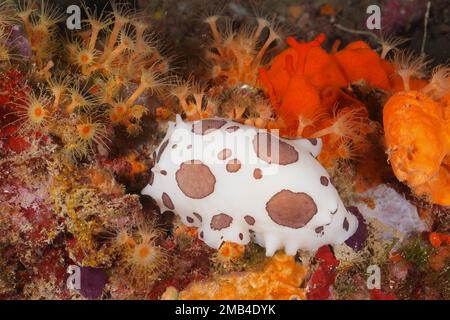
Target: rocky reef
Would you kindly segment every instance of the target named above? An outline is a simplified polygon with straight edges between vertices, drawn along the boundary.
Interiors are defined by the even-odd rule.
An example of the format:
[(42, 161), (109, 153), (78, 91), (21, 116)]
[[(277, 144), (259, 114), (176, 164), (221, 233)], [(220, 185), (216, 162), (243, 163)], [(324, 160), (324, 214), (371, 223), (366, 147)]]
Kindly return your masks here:
[[(350, 7), (352, 1), (267, 1), (263, 4), (240, 1), (212, 2), (206, 5), (201, 1), (88, 1), (77, 4), (81, 11), (80, 29), (70, 30), (67, 26), (66, 1), (7, 0), (0, 2), (0, 299), (450, 299), (450, 69), (448, 63), (449, 8), (445, 1), (435, 1), (429, 6), (426, 1), (383, 1), (382, 32), (364, 30), (366, 0)], [(215, 127), (207, 119), (215, 118), (237, 127), (270, 134), (293, 154), (301, 152), (299, 165), (271, 184), (272, 195), (282, 192), (283, 200), (267, 206), (261, 193), (248, 200), (237, 201), (248, 186), (266, 176), (244, 161), (228, 164), (230, 152), (216, 153), (229, 173), (248, 172), (248, 182), (222, 186), (214, 201), (195, 196), (200, 178), (190, 174), (184, 184), (183, 212), (177, 212), (178, 202), (172, 201), (178, 189), (176, 177), (166, 186), (154, 175), (166, 176), (160, 162), (169, 165), (168, 151), (178, 148), (164, 139), (175, 119), (184, 123), (202, 123), (201, 136)], [(303, 188), (309, 188), (314, 175), (317, 186), (333, 188), (333, 193), (314, 192), (316, 209), (339, 198), (340, 210), (352, 219), (331, 234), (340, 240), (318, 242), (310, 239), (326, 233), (331, 222), (317, 225), (294, 246), (275, 245), (282, 237), (288, 245), (294, 237), (292, 232), (312, 221), (305, 204), (283, 187), (303, 180)], [(217, 214), (216, 224), (188, 214), (194, 207), (215, 208), (226, 199), (227, 209), (259, 209), (249, 218), (241, 212), (229, 212), (229, 217), (241, 214), (245, 233), (213, 233), (216, 226), (232, 222)], [(268, 243), (254, 238), (249, 228), (275, 211), (278, 224), (263, 229), (273, 237)], [(281, 164), (268, 157), (259, 157), (270, 166)], [(206, 239), (198, 219), (209, 229)], [(196, 127), (188, 132), (197, 138)], [(320, 140), (322, 151), (314, 149)]]

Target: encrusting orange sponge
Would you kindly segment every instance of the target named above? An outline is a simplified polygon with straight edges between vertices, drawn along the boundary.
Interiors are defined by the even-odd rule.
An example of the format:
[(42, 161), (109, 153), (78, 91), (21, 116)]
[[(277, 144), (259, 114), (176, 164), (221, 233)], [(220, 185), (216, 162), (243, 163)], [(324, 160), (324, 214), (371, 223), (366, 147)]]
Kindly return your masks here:
[(450, 123), (446, 116), (446, 106), (438, 100), (434, 100), (422, 92), (414, 91), (398, 92), (390, 98), (385, 105), (383, 115), (386, 142), (388, 150), (389, 159), (395, 174), (399, 180), (408, 184), (416, 194), (430, 197), (432, 202), (441, 205), (450, 205), (450, 156)]
[(395, 71), (391, 64), (383, 59), (363, 41), (358, 41), (351, 43), (341, 50), (337, 51), (338, 43), (337, 41), (330, 54), (321, 47), (326, 38), (323, 33), (310, 42), (298, 41), (291, 37), (286, 40), (290, 47), (274, 58), (269, 69), (260, 69), (260, 83), (265, 89), (278, 116), (283, 120), (284, 126), (281, 130), (283, 135), (294, 136), (310, 136), (317, 125), (324, 117), (330, 117), (337, 107), (348, 107), (346, 95), (342, 90), (353, 83), (362, 82), (369, 86), (388, 91), (392, 90), (391, 78), (394, 79)]
[(296, 262), (294, 257), (288, 256), (282, 253), (277, 253), (267, 262), (262, 270), (238, 273), (234, 273), (218, 277), (214, 281), (202, 282), (195, 282), (179, 294), (182, 300), (210, 299), (215, 300), (240, 300), (244, 299), (248, 300), (269, 299), (279, 300), (296, 299), (306, 299), (305, 290), (300, 287), (306, 275), (306, 269), (300, 264)]
[[(332, 105), (327, 107), (322, 104), (321, 93), (324, 89), (345, 87), (347, 84), (347, 80), (332, 57), (323, 49), (319, 46), (325, 41), (325, 35), (321, 34), (317, 38), (310, 42), (297, 42), (294, 38), (289, 37), (286, 42), (291, 46), (275, 58), (270, 69), (260, 69), (260, 82), (267, 91), (272, 104), (278, 113), (284, 121), (287, 128), (297, 128), (300, 121), (304, 121), (312, 124), (318, 114), (329, 111)], [(299, 116), (304, 118), (299, 121)]]
[(334, 56), (338, 64), (343, 71), (349, 83), (352, 83), (364, 80), (369, 86), (374, 87), (388, 91), (392, 88), (389, 80), (389, 76), (384, 66), (384, 61), (365, 41), (356, 41), (349, 44), (342, 50), (337, 52)]
[[(341, 50), (338, 50), (339, 41), (335, 42), (330, 53), (326, 52), (321, 46), (326, 38), (322, 33), (310, 42), (298, 41), (291, 37), (286, 40), (289, 47), (274, 58), (269, 69), (260, 68), (259, 73), (259, 82), (266, 91), (275, 110), (284, 123), (284, 135), (303, 135), (303, 131), (298, 132), (297, 128), (302, 129), (307, 126), (312, 126), (322, 115), (330, 115), (336, 105), (341, 105), (340, 97), (343, 89), (354, 83), (363, 83), (370, 87), (380, 89), (390, 93), (394, 93), (405, 89), (401, 78), (398, 74), (394, 64), (384, 59), (377, 53), (364, 41), (354, 41)], [(426, 85), (427, 81), (417, 79), (412, 75), (409, 80), (411, 89), (418, 90)], [(405, 58), (409, 57), (406, 53)]]

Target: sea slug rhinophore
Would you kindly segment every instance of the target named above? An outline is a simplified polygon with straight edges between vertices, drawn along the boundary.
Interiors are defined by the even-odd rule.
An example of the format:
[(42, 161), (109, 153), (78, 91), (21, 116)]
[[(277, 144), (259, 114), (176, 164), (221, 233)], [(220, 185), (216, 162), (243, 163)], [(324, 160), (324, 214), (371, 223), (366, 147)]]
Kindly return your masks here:
[(180, 216), (184, 224), (198, 228), (199, 237), (209, 246), (218, 249), (224, 240), (246, 245), (251, 240), (266, 248), (266, 255), (271, 256), (278, 250), (283, 248), (288, 255), (295, 255), (298, 249), (315, 250), (324, 245), (342, 243), (356, 231), (358, 224), (356, 217), (347, 210), (330, 180), (328, 173), (315, 158), (320, 152), (322, 145), (321, 139), (308, 139), (286, 140), (266, 131), (221, 118), (206, 119), (193, 122), (184, 122), (178, 115), (176, 123), (171, 123), (165, 138), (154, 153), (155, 165), (152, 169), (149, 183), (141, 192), (155, 198), (162, 211), (172, 211)]

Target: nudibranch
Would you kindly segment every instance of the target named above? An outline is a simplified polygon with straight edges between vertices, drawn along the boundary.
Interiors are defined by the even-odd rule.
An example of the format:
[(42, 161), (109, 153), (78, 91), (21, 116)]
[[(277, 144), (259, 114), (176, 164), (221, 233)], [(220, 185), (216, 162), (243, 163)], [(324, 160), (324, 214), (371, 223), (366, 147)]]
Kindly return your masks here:
[(284, 249), (288, 255), (295, 255), (300, 248), (313, 251), (324, 245), (342, 243), (355, 233), (358, 226), (358, 219), (347, 210), (331, 182), (327, 172), (316, 159), (322, 147), (321, 139), (303, 139), (289, 140), (278, 137), (275, 133), (245, 125), (227, 119), (213, 118), (190, 122), (184, 122), (179, 115), (176, 122), (171, 122), (165, 138), (154, 153), (155, 166), (151, 169), (150, 182), (141, 192), (156, 200), (162, 211), (172, 211), (179, 215), (183, 223), (192, 227), (198, 227), (199, 238), (212, 248), (218, 249), (224, 240), (245, 245), (252, 241), (266, 248), (266, 255), (271, 256), (278, 250)]

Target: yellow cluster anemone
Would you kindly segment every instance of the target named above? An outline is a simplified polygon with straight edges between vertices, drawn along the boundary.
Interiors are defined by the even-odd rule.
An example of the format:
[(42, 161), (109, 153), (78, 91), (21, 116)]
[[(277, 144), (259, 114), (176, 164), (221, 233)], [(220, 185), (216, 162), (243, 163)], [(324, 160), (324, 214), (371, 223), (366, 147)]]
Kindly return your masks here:
[[(231, 21), (226, 21), (224, 29), (221, 32), (218, 21), (225, 18), (218, 15), (211, 15), (203, 20), (209, 26), (212, 37), (212, 42), (209, 49), (206, 53), (206, 58), (211, 64), (211, 79), (216, 81), (225, 83), (229, 86), (248, 85), (255, 87), (257, 84), (258, 72), (259, 68), (265, 66), (264, 58), (271, 49), (278, 44), (282, 37), (280, 34), (281, 30), (274, 20), (270, 20), (260, 17), (256, 17), (256, 26), (253, 28), (243, 27), (236, 30)], [(269, 31), (267, 37), (265, 31)]]
[[(14, 19), (21, 21), (25, 35), (31, 47), (37, 70), (31, 70), (33, 83), (39, 90), (38, 94), (33, 93), (12, 111), (16, 116), (15, 120), (24, 129), (37, 131), (58, 138), (58, 142), (62, 142), (62, 149), (72, 160), (77, 161), (100, 153), (106, 154), (116, 126), (124, 127), (130, 136), (138, 136), (142, 131), (141, 121), (148, 112), (147, 101), (144, 97), (152, 96), (160, 99), (170, 83), (168, 60), (161, 55), (157, 48), (157, 43), (144, 16), (121, 1), (112, 2), (112, 13), (83, 6), (87, 19), (82, 22), (83, 31), (71, 33), (72, 39), (62, 47), (58, 45), (59, 34), (56, 25), (61, 19), (61, 13), (48, 1), (22, 0), (15, 6), (7, 2), (0, 4), (0, 64), (10, 61), (11, 55), (3, 44), (7, 38), (5, 27)], [(56, 60), (56, 49), (66, 53)], [(68, 69), (60, 68), (63, 63), (67, 63)]]
[(124, 275), (125, 278), (129, 280), (132, 285), (136, 287), (147, 287), (153, 283), (162, 272), (162, 268), (167, 260), (167, 252), (160, 246), (156, 244), (157, 240), (160, 235), (158, 231), (150, 224), (141, 223), (138, 223), (137, 230), (122, 229), (118, 230), (114, 242), (120, 253), (120, 260), (118, 264), (121, 269), (120, 273)]
[(34, 0), (24, 0), (19, 2), (16, 12), (23, 25), (25, 33), (29, 41), (31, 49), (33, 52), (39, 69), (45, 68), (51, 60), (56, 52), (58, 45), (57, 36), (56, 32), (57, 28), (56, 24), (62, 19), (62, 15), (57, 8), (48, 1), (38, 2)]

